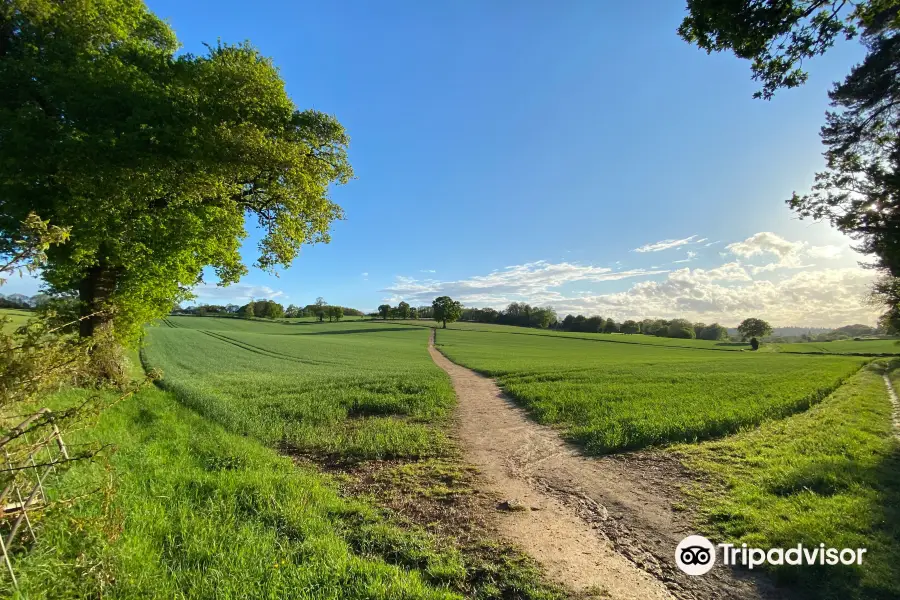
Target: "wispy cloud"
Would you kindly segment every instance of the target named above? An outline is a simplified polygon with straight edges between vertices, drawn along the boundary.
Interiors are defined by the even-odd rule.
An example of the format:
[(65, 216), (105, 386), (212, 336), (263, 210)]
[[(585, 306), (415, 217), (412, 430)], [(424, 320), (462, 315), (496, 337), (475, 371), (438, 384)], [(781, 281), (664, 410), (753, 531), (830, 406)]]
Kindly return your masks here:
[(673, 261), (673, 264), (678, 264), (691, 262), (697, 257), (697, 253), (693, 251), (686, 251), (687, 258), (679, 260)]
[(610, 268), (579, 265), (565, 262), (555, 263), (538, 261), (531, 263), (509, 266), (486, 275), (455, 281), (442, 281), (435, 279), (419, 279), (403, 276), (396, 276), (393, 286), (380, 291), (391, 294), (390, 298), (410, 302), (430, 302), (435, 296), (448, 295), (468, 305), (504, 304), (514, 299), (537, 304), (543, 304), (562, 297), (555, 289), (567, 283), (579, 281), (598, 282), (662, 274), (668, 271), (639, 269), (617, 271)]
[(634, 249), (633, 251), (640, 253), (661, 251), (693, 243), (693, 241), (698, 235), (693, 235), (686, 238), (680, 239), (668, 239), (644, 245)]

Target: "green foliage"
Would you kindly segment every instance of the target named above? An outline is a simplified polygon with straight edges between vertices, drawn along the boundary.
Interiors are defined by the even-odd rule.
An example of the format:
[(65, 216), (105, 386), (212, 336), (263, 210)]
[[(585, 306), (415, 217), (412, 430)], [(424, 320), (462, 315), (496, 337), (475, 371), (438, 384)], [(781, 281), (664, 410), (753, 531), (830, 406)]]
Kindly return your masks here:
[(146, 363), (164, 371), (163, 387), (176, 393), (183, 403), (234, 432), (253, 436), (267, 444), (291, 447), (300, 452), (353, 459), (430, 456), (444, 452), (448, 443), (438, 425), (447, 416), (453, 401), (453, 391), (444, 373), (434, 365), (426, 351), (426, 330), (419, 328), (391, 328), (359, 321), (325, 326), (217, 318), (170, 317), (164, 326), (149, 330), (143, 355)]
[(696, 336), (693, 326), (689, 321), (682, 319), (675, 319), (670, 322), (667, 328), (667, 337), (682, 339), (694, 339)]
[(742, 321), (737, 328), (739, 332), (745, 339), (750, 338), (758, 338), (765, 337), (771, 334), (772, 328), (770, 324), (762, 319), (754, 318), (749, 318)]
[(286, 317), (284, 307), (280, 304), (271, 300), (261, 300), (259, 301), (253, 301), (241, 307), (238, 311), (238, 315), (245, 318), (256, 317), (275, 319), (280, 319)]
[(381, 317), (386, 320), (391, 316), (391, 311), (392, 309), (390, 305), (386, 304), (383, 304), (378, 307), (378, 312)]
[(397, 311), (397, 317), (401, 319), (405, 319), (409, 318), (410, 314), (410, 305), (407, 303), (402, 301), (398, 304)]
[(871, 17), (873, 12), (893, 4), (891, 0), (872, 0), (855, 3), (854, 10), (844, 10), (846, 2), (839, 0), (770, 0), (766, 2), (751, 0), (688, 0), (688, 13), (678, 30), (679, 35), (689, 43), (693, 43), (708, 52), (730, 50), (738, 57), (751, 60), (753, 79), (761, 81), (763, 88), (754, 96), (770, 99), (777, 89), (796, 87), (806, 82), (808, 75), (801, 67), (804, 60), (825, 53), (839, 37), (851, 38), (856, 35), (860, 21)]
[(810, 548), (824, 542), (831, 547), (868, 548), (863, 567), (788, 566), (770, 567), (782, 583), (792, 582), (807, 592), (810, 598), (863, 600), (900, 597), (900, 446), (891, 433), (891, 409), (879, 370), (867, 367), (818, 405), (808, 411), (720, 441), (693, 446), (679, 446), (675, 450), (685, 457), (687, 464), (718, 484), (705, 487), (700, 495), (702, 519), (711, 538), (763, 548), (795, 547), (799, 542)]
[(442, 296), (435, 299), (432, 303), (433, 315), (433, 319), (438, 322), (442, 322), (445, 329), (448, 322), (452, 323), (456, 321), (460, 318), (462, 311), (461, 303), (453, 300), (447, 296)]
[[(32, 211), (71, 231), (70, 243), (50, 250), (44, 277), (57, 290), (79, 290), (86, 311), (110, 307), (120, 336), (136, 336), (144, 323), (167, 313), (200, 280), (203, 268), (211, 265), (222, 284), (234, 283), (246, 270), (239, 253), (246, 213), (254, 216), (265, 231), (256, 265), (267, 270), (290, 264), (303, 244), (328, 241), (331, 221), (342, 217), (341, 209), (327, 198), (329, 184), (347, 182), (353, 175), (346, 156), (347, 136), (335, 118), (315, 111), (298, 111), (289, 98), (275, 66), (248, 44), (211, 46), (205, 55), (179, 54), (175, 34), (138, 0), (86, 0), (72, 4), (13, 0), (0, 6), (0, 77), (7, 92), (0, 99), (0, 128), (5, 138), (0, 147), (0, 194), (3, 198), (0, 232), (5, 237)], [(95, 319), (90, 319), (82, 332), (89, 334)]]
[(569, 437), (584, 446), (588, 452), (599, 454), (666, 443), (718, 437), (801, 411), (818, 402), (863, 364), (863, 359), (766, 353), (728, 352), (623, 343), (603, 343), (546, 335), (506, 335), (494, 333), (448, 330), (436, 336), (440, 350), (456, 362), (497, 378), (502, 387), (525, 406), (543, 423), (564, 425)]
[(716, 323), (709, 325), (703, 325), (700, 327), (695, 327), (696, 337), (698, 339), (715, 341), (719, 341), (728, 339), (728, 329)]
[(622, 323), (620, 330), (624, 334), (636, 334), (641, 332), (641, 328), (639, 323), (633, 320), (627, 320)]

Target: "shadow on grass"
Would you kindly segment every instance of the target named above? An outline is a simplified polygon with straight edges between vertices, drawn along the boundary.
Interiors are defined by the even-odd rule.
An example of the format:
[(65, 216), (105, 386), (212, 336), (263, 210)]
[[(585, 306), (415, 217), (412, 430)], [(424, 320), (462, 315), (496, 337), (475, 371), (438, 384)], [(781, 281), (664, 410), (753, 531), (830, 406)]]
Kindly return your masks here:
[[(798, 521), (796, 530), (786, 529), (785, 533), (797, 538), (793, 545), (802, 540), (805, 547), (813, 548), (824, 542), (826, 547), (845, 548), (866, 548), (862, 565), (810, 565), (777, 567), (773, 570), (777, 583), (798, 589), (802, 598), (836, 600), (895, 600), (900, 597), (900, 444), (894, 450), (874, 467), (867, 469), (851, 469), (852, 473), (835, 473), (826, 465), (819, 473), (798, 473), (799, 479), (813, 479), (816, 487), (827, 486), (822, 496), (842, 492), (833, 488), (836, 480), (838, 489), (850, 481), (841, 482), (844, 476), (858, 484), (862, 482), (871, 486), (874, 493), (872, 501), (867, 508), (855, 502), (853, 506), (860, 522), (847, 524), (838, 534), (838, 539), (814, 539), (805, 529), (809, 524)], [(800, 485), (793, 493), (801, 494), (805, 486)]]

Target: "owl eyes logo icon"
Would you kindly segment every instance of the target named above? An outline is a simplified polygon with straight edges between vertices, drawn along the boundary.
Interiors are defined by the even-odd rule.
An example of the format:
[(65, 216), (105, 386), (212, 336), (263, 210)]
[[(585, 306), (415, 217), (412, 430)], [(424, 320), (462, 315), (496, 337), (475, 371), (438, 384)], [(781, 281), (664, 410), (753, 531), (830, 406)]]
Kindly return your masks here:
[(716, 555), (714, 546), (706, 537), (695, 535), (691, 535), (682, 540), (678, 545), (675, 552), (675, 557), (678, 567), (684, 572), (690, 575), (702, 575), (711, 570), (715, 563)]

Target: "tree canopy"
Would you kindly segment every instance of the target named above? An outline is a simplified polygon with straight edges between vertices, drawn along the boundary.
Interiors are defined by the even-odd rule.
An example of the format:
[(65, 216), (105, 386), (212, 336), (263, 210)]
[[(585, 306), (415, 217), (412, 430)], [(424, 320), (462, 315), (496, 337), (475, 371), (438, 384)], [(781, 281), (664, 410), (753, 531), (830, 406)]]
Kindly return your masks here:
[(391, 306), (388, 304), (383, 304), (378, 306), (378, 312), (383, 319), (386, 320), (388, 319), (391, 313)]
[(445, 329), (448, 322), (452, 323), (458, 320), (462, 313), (462, 307), (460, 302), (453, 300), (447, 296), (442, 296), (435, 299), (432, 304), (433, 312), (433, 320), (443, 323)]
[(755, 318), (747, 318), (740, 323), (737, 328), (740, 334), (745, 338), (758, 338), (765, 337), (771, 334), (772, 328), (769, 323), (761, 319)]
[[(202, 281), (203, 267), (212, 267), (221, 285), (236, 282), (247, 270), (238, 251), (246, 235), (245, 216), (251, 217), (264, 231), (256, 266), (266, 270), (289, 265), (303, 244), (329, 241), (330, 223), (343, 217), (341, 209), (327, 197), (330, 183), (346, 183), (353, 174), (346, 155), (348, 137), (334, 116), (295, 108), (273, 63), (248, 44), (209, 46), (205, 55), (176, 54), (179, 45), (172, 30), (137, 0), (87, 0), (75, 3), (12, 1), (0, 5), (0, 79), (5, 83), (0, 106), (0, 233), (8, 234), (31, 212), (71, 231), (70, 243), (51, 249), (43, 275), (55, 291), (78, 291), (86, 313), (102, 306), (110, 308), (118, 331), (127, 336), (148, 320), (164, 315), (176, 301), (190, 297), (190, 287)], [(86, 319), (81, 334), (90, 336), (97, 320)]]

